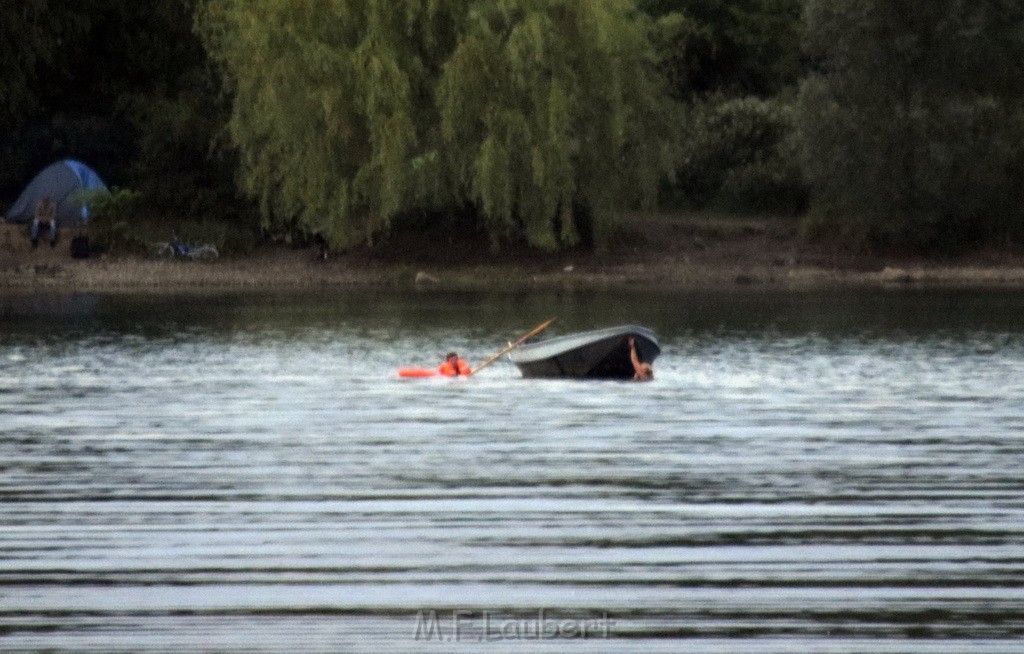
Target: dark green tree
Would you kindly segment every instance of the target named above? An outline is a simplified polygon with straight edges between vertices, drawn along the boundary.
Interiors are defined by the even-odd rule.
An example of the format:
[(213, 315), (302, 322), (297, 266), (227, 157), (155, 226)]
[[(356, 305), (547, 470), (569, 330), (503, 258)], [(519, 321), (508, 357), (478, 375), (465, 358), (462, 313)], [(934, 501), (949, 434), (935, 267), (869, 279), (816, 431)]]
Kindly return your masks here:
[(795, 213), (804, 210), (806, 193), (793, 143), (792, 92), (804, 68), (800, 45), (802, 0), (640, 0), (639, 6), (656, 20), (653, 35), (659, 66), (675, 99), (680, 102), (682, 111), (675, 120), (680, 132), (673, 180), (664, 183), (661, 197), (664, 204), (682, 208), (748, 212)]
[(814, 214), (818, 222), (843, 229), (849, 242), (862, 245), (901, 245), (932, 249), (957, 249), (983, 238), (1021, 230), (1021, 180), (1024, 174), (1024, 67), (1008, 63), (1024, 61), (1024, 5), (1014, 0), (850, 0), (839, 3), (826, 0), (807, 0), (808, 47), (818, 62), (817, 72), (804, 82), (800, 95), (798, 121), (806, 175), (812, 184)]
[(149, 206), (149, 212), (161, 212), (184, 218), (223, 218), (244, 224), (256, 224), (255, 214), (247, 204), (237, 202), (234, 174), (237, 163), (222, 139), (230, 111), (202, 42), (195, 30), (197, 0), (158, 0), (147, 3), (123, 3), (107, 27), (113, 47), (110, 57), (128, 57), (134, 62), (112, 86), (115, 90), (117, 112), (131, 122), (134, 136), (131, 162), (124, 176), (127, 184), (141, 193), (141, 202)]
[(672, 92), (681, 101), (696, 95), (708, 94), (771, 96), (796, 83), (803, 73), (800, 42), (802, 0), (639, 0), (639, 8), (658, 19), (658, 48), (660, 65), (669, 80)]
[(48, 162), (46, 156), (33, 156), (25, 151), (41, 149), (33, 143), (53, 143), (53, 136), (39, 124), (38, 116), (49, 112), (50, 89), (54, 79), (62, 83), (70, 78), (71, 61), (66, 44), (76, 41), (88, 28), (88, 23), (77, 13), (65, 11), (61, 3), (53, 0), (20, 0), (0, 5), (0, 81), (0, 194), (6, 196), (16, 192), (41, 163)]
[(691, 103), (682, 114), (681, 122), (683, 134), (676, 174), (676, 191), (666, 201), (685, 207), (731, 212), (797, 215), (806, 209), (806, 186), (803, 181), (793, 136), (794, 110), (791, 103), (754, 97), (726, 98), (716, 95)]
[(297, 224), (324, 233), (334, 245), (347, 246), (371, 240), (402, 214), (472, 210), (496, 243), (520, 240), (546, 250), (574, 244), (586, 233), (601, 242), (618, 208), (653, 197), (659, 173), (665, 168), (666, 97), (654, 72), (648, 27), (630, 0), (405, 0), (399, 3), (376, 0), (223, 0), (206, 2), (200, 23), (210, 50), (223, 67), (235, 103), (229, 129), (242, 159), (241, 177), (245, 190), (258, 200), (268, 226)]
[(65, 68), (67, 63), (61, 55), (62, 44), (68, 39), (76, 37), (85, 27), (79, 17), (52, 11), (50, 0), (21, 0), (0, 5), (0, 61), (5, 62), (0, 71), (0, 128), (4, 131), (21, 126), (32, 111), (38, 108), (42, 94), (41, 78), (52, 71)]
[(17, 0), (0, 8), (0, 47), (6, 64), (0, 74), (0, 123), (6, 127), (0, 133), (0, 193), (11, 197), (43, 166), (61, 157), (85, 159), (111, 184), (136, 188), (145, 212), (194, 216), (198, 213), (223, 215), (234, 207), (233, 163), (211, 148), (211, 141), (225, 126), (228, 114), (203, 46), (194, 29), (196, 0), (154, 0), (142, 3), (113, 0)]

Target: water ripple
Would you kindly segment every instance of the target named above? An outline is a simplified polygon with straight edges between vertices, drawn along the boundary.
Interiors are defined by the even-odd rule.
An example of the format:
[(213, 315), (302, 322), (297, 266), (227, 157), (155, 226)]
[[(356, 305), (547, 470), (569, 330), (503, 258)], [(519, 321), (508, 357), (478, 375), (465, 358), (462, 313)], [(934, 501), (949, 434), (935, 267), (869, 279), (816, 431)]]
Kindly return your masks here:
[[(99, 300), (93, 330), (81, 328), (82, 304), (76, 304), (73, 332), (40, 333), (33, 311), (20, 312), (0, 339), (0, 642), (3, 651), (454, 651), (463, 643), (466, 651), (707, 652), (1018, 652), (1024, 633), (1024, 440), (1024, 338), (1004, 325), (932, 326), (879, 323), (848, 332), (791, 326), (789, 313), (771, 314), (776, 326), (729, 326), (739, 298), (702, 299), (706, 323), (679, 316), (669, 297), (647, 307), (662, 334), (664, 351), (654, 384), (524, 381), (507, 361), (470, 380), (400, 380), (392, 372), (401, 365), (430, 365), (448, 348), (482, 361), (530, 305), (545, 317), (570, 308), (566, 322), (589, 320), (595, 309), (576, 297), (523, 298), (458, 296), (442, 316), (428, 316), (422, 296), (395, 296), (374, 303), (354, 298), (243, 302), (230, 297), (187, 321), (156, 299)], [(828, 325), (841, 322), (828, 306), (786, 296), (780, 305)], [(531, 627), (576, 630), (553, 638), (529, 637)], [(416, 633), (433, 614), (440, 639)], [(61, 312), (47, 303), (46, 320)]]

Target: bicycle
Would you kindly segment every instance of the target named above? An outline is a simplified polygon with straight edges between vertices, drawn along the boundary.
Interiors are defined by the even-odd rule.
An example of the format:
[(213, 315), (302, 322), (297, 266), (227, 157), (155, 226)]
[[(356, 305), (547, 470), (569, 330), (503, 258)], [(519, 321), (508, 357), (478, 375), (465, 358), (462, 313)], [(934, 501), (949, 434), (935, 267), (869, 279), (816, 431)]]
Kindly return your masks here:
[(209, 262), (219, 258), (219, 252), (213, 244), (191, 244), (175, 239), (169, 242), (162, 242), (150, 244), (149, 251), (150, 255), (159, 258), (175, 258)]

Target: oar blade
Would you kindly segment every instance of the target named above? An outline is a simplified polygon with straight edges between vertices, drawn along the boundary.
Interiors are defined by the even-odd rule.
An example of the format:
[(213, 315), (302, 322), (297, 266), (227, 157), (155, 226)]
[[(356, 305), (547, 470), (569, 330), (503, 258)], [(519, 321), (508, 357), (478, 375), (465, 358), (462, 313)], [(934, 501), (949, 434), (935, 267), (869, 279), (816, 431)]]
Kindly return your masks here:
[(481, 365), (474, 369), (469, 374), (470, 376), (489, 366), (506, 354), (522, 344), (527, 340), (547, 328), (551, 323), (555, 321), (555, 317), (542, 323), (525, 334), (509, 345), (487, 359)]

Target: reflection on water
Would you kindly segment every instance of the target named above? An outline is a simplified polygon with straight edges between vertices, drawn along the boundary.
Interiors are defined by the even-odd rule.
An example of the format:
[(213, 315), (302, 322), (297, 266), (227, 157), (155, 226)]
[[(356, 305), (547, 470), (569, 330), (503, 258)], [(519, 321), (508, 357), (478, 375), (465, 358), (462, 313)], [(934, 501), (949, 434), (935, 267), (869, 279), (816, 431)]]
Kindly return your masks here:
[[(1019, 652), (1024, 629), (1024, 401), (1024, 296), (1000, 293), (693, 295), (540, 294), (353, 294), (297, 298), (237, 296), (86, 296), (1, 299), (0, 306), (0, 648), (4, 651), (384, 651)], [(633, 321), (653, 326), (663, 338), (655, 383), (524, 381), (506, 360), (470, 380), (399, 380), (393, 372), (403, 365), (432, 365), (450, 348), (478, 363), (518, 334), (555, 315), (554, 333)]]

